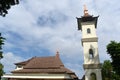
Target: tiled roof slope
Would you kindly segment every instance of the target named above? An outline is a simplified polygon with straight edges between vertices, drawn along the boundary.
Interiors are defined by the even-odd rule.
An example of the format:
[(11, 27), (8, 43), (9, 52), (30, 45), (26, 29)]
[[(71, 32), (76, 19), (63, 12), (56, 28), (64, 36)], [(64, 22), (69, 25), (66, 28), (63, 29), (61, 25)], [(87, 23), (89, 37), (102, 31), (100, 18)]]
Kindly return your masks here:
[(65, 74), (63, 73), (71, 75), (71, 77), (76, 78), (77, 78), (77, 77), (74, 72), (73, 72), (65, 67), (61, 60), (60, 61), (59, 55), (57, 52), (56, 56), (46, 57), (34, 57), (28, 60), (23, 62), (17, 63), (16, 64), (16, 65), (20, 64), (18, 65), (24, 65), (23, 68), (24, 69), (12, 71), (13, 75), (15, 73), (20, 73), (18, 74), (23, 73), (55, 73), (55, 74), (59, 73), (60, 75), (60, 73)]
[[(55, 57), (36, 57), (32, 59), (24, 68), (30, 69), (28, 68), (32, 69), (30, 68), (37, 69), (42, 68), (40, 69), (44, 68), (42, 69), (47, 68), (57, 68), (61, 66), (63, 66), (63, 65), (59, 58)], [(33, 67), (33, 65), (34, 65), (34, 66)]]
[(28, 60), (16, 63), (14, 64), (17, 65), (25, 65), (35, 57), (32, 58)]

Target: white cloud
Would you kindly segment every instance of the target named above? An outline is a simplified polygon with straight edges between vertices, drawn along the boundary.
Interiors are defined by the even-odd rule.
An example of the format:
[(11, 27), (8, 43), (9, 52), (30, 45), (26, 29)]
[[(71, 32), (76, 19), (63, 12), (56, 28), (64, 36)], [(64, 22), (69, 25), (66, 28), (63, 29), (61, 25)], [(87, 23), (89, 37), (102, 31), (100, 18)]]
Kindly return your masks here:
[(4, 66), (4, 69), (6, 73), (10, 73), (10, 70), (14, 70), (15, 68), (14, 62), (15, 63), (16, 63), (24, 60), (25, 59), (16, 55), (11, 52), (7, 52), (9, 53), (4, 53), (3, 55), (4, 57), (1, 61)]
[(75, 72), (76, 75), (81, 78), (82, 77), (83, 77), (84, 72), (83, 68), (83, 64), (81, 63), (76, 63), (78, 64), (74, 63), (66, 63), (66, 65), (65, 63), (66, 67)]

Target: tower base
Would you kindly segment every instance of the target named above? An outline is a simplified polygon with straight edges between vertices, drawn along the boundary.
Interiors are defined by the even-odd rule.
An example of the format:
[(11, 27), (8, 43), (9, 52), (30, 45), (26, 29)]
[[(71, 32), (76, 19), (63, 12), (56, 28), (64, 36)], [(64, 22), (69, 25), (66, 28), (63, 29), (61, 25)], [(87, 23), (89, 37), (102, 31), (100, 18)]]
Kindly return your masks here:
[(85, 69), (85, 80), (102, 80), (101, 69)]

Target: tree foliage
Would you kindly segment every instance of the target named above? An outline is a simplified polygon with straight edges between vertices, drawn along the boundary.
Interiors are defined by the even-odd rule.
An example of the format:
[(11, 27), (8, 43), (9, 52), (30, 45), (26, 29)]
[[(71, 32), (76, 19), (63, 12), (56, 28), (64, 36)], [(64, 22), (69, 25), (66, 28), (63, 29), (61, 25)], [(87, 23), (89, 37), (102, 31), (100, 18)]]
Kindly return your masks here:
[(0, 0), (0, 15), (4, 17), (5, 17), (6, 14), (8, 14), (8, 10), (12, 7), (11, 6), (18, 4), (19, 4), (19, 0)]
[(0, 59), (4, 58), (3, 57), (2, 53), (3, 53), (2, 49), (2, 45), (4, 45), (4, 40), (6, 39), (2, 37), (0, 32)]
[(114, 71), (120, 76), (120, 42), (111, 41), (107, 46), (107, 51), (108, 53), (111, 57), (112, 61), (112, 66)]
[(101, 80), (120, 80), (120, 76), (117, 74), (116, 73), (113, 69), (112, 65), (110, 60), (105, 60), (102, 66), (102, 77), (103, 79)]
[[(0, 61), (3, 57), (2, 45), (4, 45), (4, 40), (6, 39), (2, 37), (0, 32)], [(3, 65), (0, 63), (0, 76), (2, 76), (3, 74), (5, 72), (3, 71)], [(1, 78), (1, 77), (0, 78)]]
[(112, 70), (112, 66), (110, 60), (105, 60), (102, 66), (102, 74), (103, 80), (109, 79), (111, 76), (111, 74), (110, 74)]

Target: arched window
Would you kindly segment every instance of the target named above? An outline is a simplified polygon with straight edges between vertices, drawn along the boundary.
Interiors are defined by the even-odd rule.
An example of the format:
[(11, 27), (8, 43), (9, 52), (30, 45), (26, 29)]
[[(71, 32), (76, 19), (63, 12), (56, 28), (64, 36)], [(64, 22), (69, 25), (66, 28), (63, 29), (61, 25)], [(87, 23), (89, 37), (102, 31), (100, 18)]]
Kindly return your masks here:
[(93, 49), (89, 49), (89, 55), (90, 59), (94, 58), (94, 56)]
[(90, 80), (98, 80), (96, 78), (96, 74), (95, 73), (91, 73), (90, 76)]
[(91, 32), (90, 28), (87, 28), (87, 33), (90, 34)]

